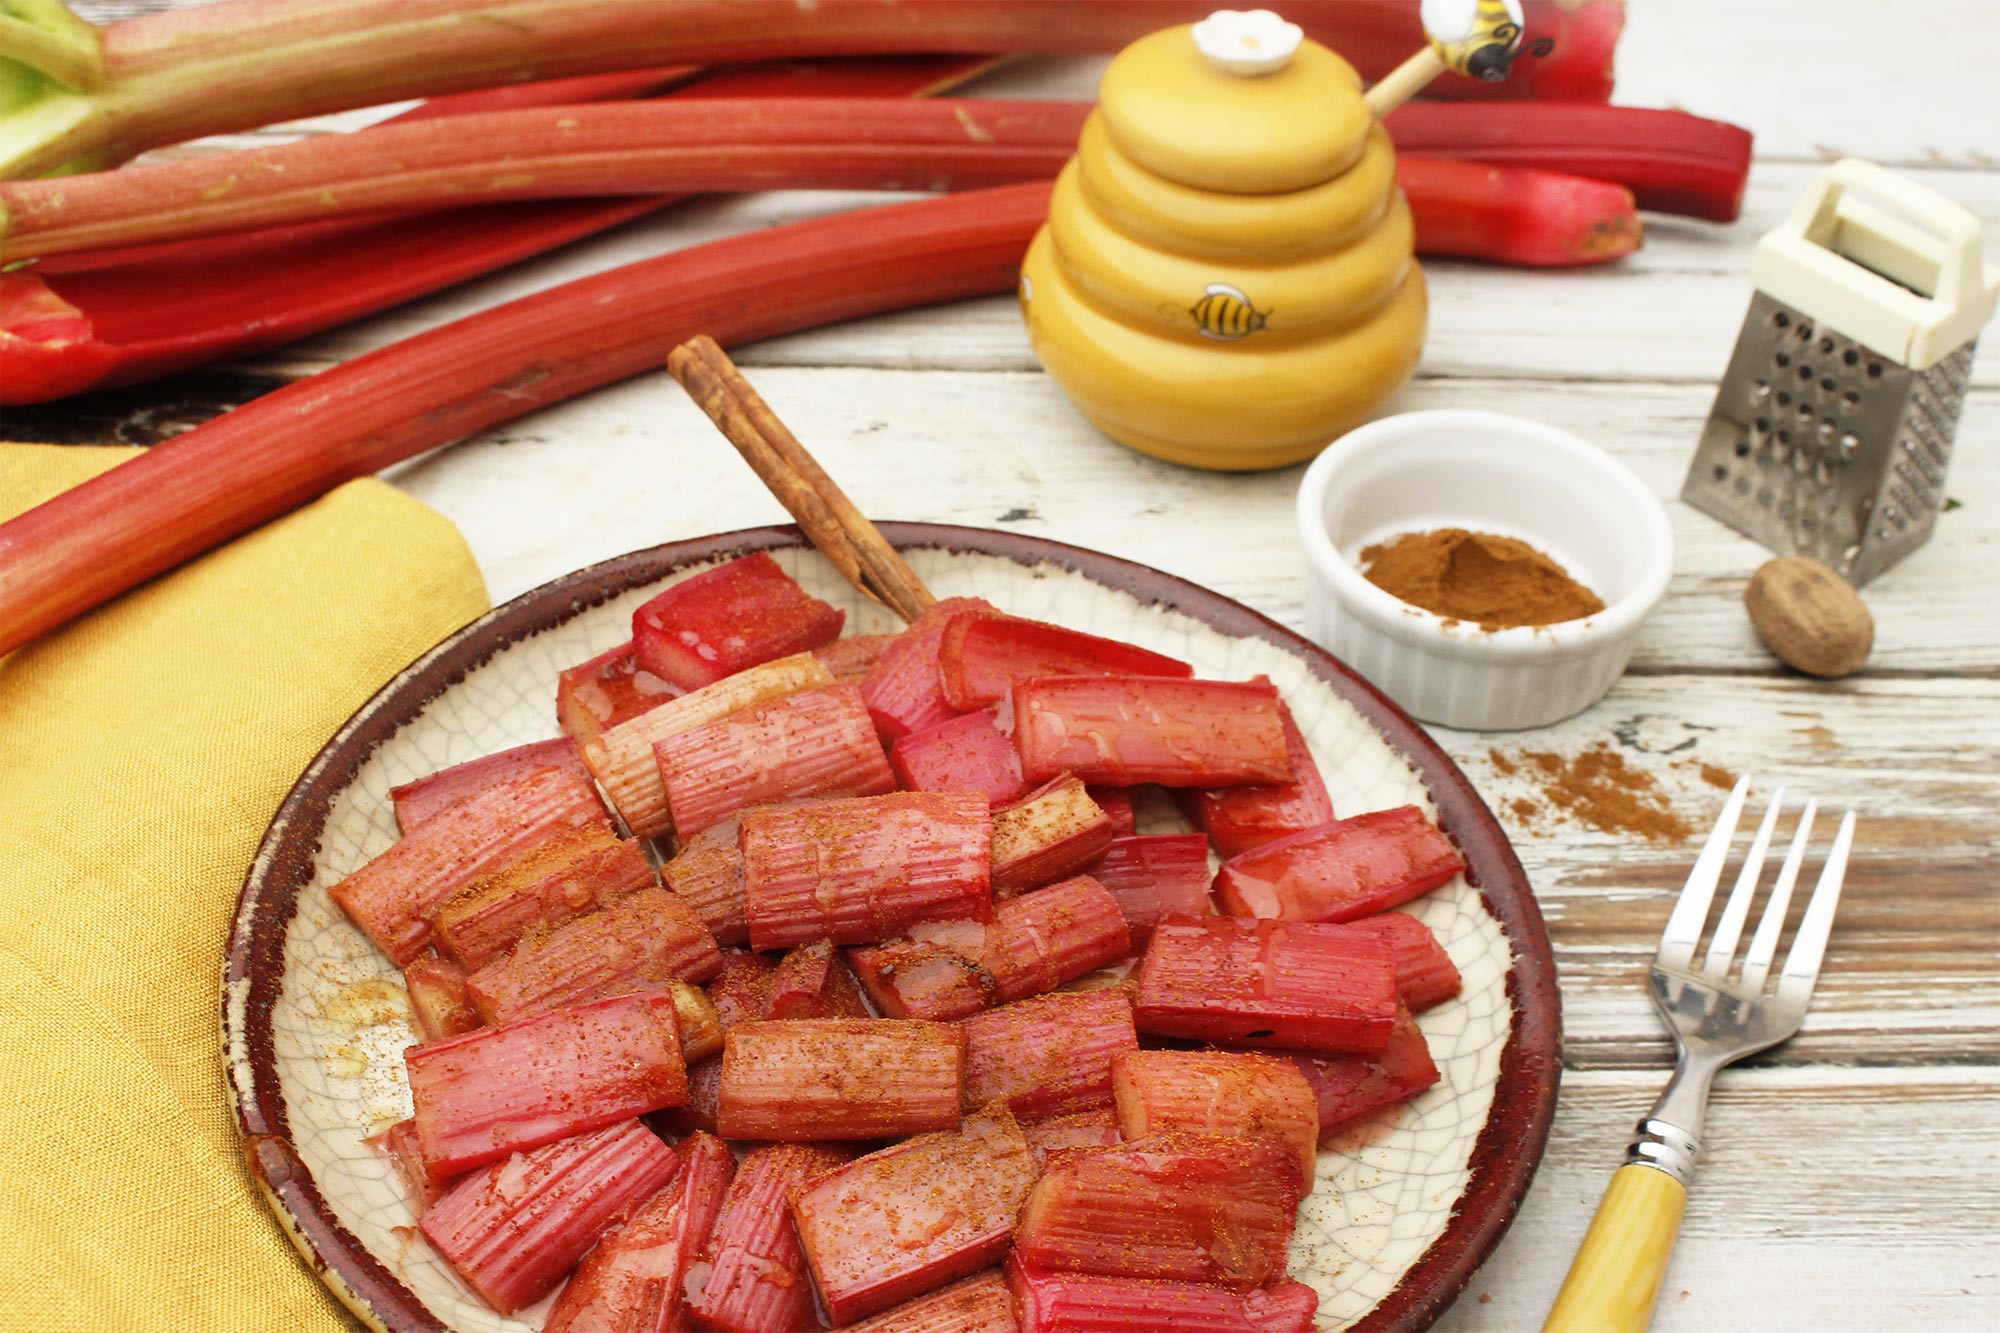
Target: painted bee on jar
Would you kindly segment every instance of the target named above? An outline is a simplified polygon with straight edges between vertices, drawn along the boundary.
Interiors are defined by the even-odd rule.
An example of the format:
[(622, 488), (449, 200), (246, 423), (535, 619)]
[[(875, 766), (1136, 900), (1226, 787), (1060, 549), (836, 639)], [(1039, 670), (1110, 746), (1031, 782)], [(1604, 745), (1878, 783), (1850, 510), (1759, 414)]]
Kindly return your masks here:
[[(1421, 17), (1430, 43), (1450, 70), (1486, 82), (1504, 81), (1521, 50), (1524, 17), (1519, 0), (1422, 0)], [(1545, 38), (1528, 48), (1530, 54), (1543, 56), (1553, 49), (1553, 42)]]
[(1265, 328), (1270, 311), (1259, 311), (1241, 290), (1228, 283), (1211, 283), (1204, 290), (1204, 294), (1189, 310), (1200, 336), (1217, 341), (1235, 341)]

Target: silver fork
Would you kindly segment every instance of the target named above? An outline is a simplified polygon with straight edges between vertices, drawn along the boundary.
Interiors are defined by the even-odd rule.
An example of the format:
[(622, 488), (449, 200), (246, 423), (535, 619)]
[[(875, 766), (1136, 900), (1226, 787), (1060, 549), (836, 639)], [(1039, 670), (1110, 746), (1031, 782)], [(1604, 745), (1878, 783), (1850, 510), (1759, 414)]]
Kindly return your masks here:
[(1845, 813), (1774, 987), (1766, 988), (1806, 849), (1817, 804), (1808, 800), (1737, 977), (1730, 974), (1781, 808), (1784, 788), (1775, 791), (1698, 966), (1695, 953), (1729, 854), (1750, 781), (1748, 774), (1738, 781), (1705, 844), (1667, 923), (1650, 976), (1650, 997), (1674, 1035), (1678, 1056), (1675, 1072), (1608, 1187), (1544, 1328), (1544, 1333), (1641, 1333), (1647, 1328), (1684, 1209), (1689, 1181), (1702, 1146), (1701, 1127), (1714, 1076), (1726, 1065), (1788, 1039), (1799, 1029), (1820, 971), (1851, 847), (1855, 814)]

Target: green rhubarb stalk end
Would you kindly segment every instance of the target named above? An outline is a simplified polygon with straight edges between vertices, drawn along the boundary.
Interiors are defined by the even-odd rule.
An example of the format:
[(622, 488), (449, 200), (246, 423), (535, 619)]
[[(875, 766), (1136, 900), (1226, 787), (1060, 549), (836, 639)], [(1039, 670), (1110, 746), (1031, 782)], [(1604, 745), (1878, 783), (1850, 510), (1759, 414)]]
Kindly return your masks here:
[(101, 30), (77, 17), (56, 0), (0, 0), (0, 177), (45, 173), (65, 159), (48, 160), (102, 109), (97, 92), (104, 80)]

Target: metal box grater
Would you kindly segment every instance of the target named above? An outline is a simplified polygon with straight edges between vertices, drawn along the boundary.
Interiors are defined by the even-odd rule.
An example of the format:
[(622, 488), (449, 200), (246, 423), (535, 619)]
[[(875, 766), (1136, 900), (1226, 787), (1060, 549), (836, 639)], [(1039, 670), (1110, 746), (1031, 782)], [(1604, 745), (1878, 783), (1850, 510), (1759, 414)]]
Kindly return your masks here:
[(1682, 498), (1782, 554), (1816, 558), (1860, 586), (1927, 541), (1945, 497), (1945, 477), (1979, 331), (2000, 299), (2000, 271), (1985, 266), (1979, 219), (1933, 192), (1863, 161), (1845, 160), (1824, 172), (1788, 220), (1761, 240), (1752, 272), (1755, 293), (1684, 485)]

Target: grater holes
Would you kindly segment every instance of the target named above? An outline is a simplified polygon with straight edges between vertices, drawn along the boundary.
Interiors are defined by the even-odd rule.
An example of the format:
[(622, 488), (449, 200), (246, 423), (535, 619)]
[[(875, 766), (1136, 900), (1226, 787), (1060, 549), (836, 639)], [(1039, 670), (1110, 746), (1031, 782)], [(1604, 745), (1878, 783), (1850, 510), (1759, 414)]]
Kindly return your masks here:
[(1809, 343), (1813, 333), (1813, 325), (1808, 321), (1801, 321), (1794, 332), (1801, 343)]
[[(1748, 458), (1752, 451), (1750, 441), (1746, 438), (1738, 440), (1734, 447), (1735, 456), (1739, 458)], [(1718, 467), (1718, 471), (1723, 470)]]
[(1832, 378), (1828, 377), (1821, 380), (1820, 385), (1821, 391), (1830, 396), (1834, 394), (1836, 389), (1836, 383)]
[(1777, 403), (1782, 408), (1790, 405), (1792, 401), (1792, 395), (1787, 391), (1779, 391), (1776, 396)]
[(1851, 348), (1844, 352), (1842, 359), (1845, 365), (1852, 367), (1858, 365), (1860, 360), (1859, 353), (1855, 350)]
[(1823, 354), (1831, 354), (1835, 349), (1835, 344), (1832, 338), (1828, 337), (1822, 337), (1818, 345), (1819, 351)]
[(1860, 396), (1856, 391), (1848, 390), (1841, 395), (1841, 406), (1843, 411), (1851, 412), (1859, 408)]
[(1726, 481), (1729, 474), (1729, 469), (1724, 465), (1718, 464), (1713, 467), (1712, 471), (1713, 479), (1718, 483)]
[(1801, 363), (1797, 368), (1798, 377), (1803, 383), (1810, 384), (1815, 378), (1814, 368), (1808, 363)]
[(1775, 327), (1782, 329), (1788, 327), (1791, 321), (1789, 315), (1783, 311), (1779, 311), (1774, 314), (1772, 321)]
[(1774, 363), (1780, 368), (1788, 368), (1791, 364), (1791, 358), (1789, 354), (1780, 350), (1774, 354), (1773, 359)]
[(1869, 379), (1879, 379), (1883, 373), (1883, 366), (1878, 362), (1871, 361), (1868, 365), (1866, 373)]

